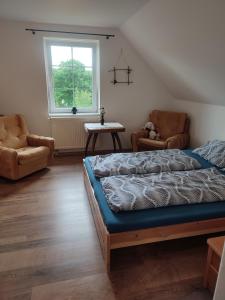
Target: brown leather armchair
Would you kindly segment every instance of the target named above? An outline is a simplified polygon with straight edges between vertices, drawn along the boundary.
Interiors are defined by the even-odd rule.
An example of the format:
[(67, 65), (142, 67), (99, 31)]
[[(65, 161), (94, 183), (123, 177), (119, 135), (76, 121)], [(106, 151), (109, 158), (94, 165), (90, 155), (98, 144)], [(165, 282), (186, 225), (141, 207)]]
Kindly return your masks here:
[(132, 133), (131, 140), (133, 151), (148, 150), (173, 149), (175, 148), (180, 149), (188, 148), (190, 139), (189, 133), (189, 129), (190, 121), (186, 113), (171, 112), (165, 111), (153, 110), (149, 116), (149, 120), (155, 124), (156, 130), (160, 135), (160, 140), (152, 140), (148, 138), (149, 132), (143, 129), (137, 132)]
[(24, 118), (20, 115), (13, 115), (11, 116), (6, 116), (0, 117), (0, 176), (13, 180), (16, 180), (41, 169), (46, 167), (49, 161), (52, 157), (54, 149), (54, 139), (35, 135), (30, 135), (27, 128)]

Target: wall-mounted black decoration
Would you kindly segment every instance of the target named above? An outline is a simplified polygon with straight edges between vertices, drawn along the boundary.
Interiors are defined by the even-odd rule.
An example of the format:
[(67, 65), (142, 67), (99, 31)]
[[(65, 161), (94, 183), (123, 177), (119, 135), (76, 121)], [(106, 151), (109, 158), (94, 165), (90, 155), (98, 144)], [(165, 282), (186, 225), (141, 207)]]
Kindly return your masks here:
[(130, 80), (130, 75), (133, 70), (132, 70), (127, 62), (123, 52), (123, 49), (121, 49), (118, 57), (117, 62), (112, 69), (111, 69), (108, 71), (113, 73), (113, 80), (110, 82), (114, 84), (114, 85), (119, 84), (127, 84), (129, 85), (134, 82)]
[(75, 114), (77, 113), (77, 108), (75, 107), (73, 107), (71, 111), (74, 115)]
[[(127, 84), (129, 85), (134, 82), (132, 81), (130, 81), (130, 74), (132, 71), (132, 70), (129, 66), (126, 68), (119, 68), (113, 67), (113, 69), (109, 70), (109, 72), (113, 72), (113, 80), (110, 82), (114, 84), (114, 85), (122, 83), (123, 84)], [(127, 80), (125, 81), (118, 81), (117, 78), (117, 73), (121, 71), (121, 72), (125, 72), (127, 75)]]

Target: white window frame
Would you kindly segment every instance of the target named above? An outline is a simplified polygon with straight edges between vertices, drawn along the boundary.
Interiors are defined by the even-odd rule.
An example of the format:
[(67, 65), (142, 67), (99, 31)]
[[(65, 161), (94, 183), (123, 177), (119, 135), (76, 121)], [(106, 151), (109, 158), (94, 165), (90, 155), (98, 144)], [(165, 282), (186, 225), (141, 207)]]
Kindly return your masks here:
[(99, 49), (99, 41), (97, 40), (70, 39), (50, 38), (45, 37), (44, 40), (45, 65), (46, 73), (47, 86), (48, 100), (48, 109), (49, 115), (54, 114), (71, 114), (71, 108), (58, 108), (55, 106), (53, 76), (52, 67), (51, 46), (64, 46), (73, 47), (92, 48), (92, 75), (93, 73), (92, 80), (92, 107), (88, 108), (78, 108), (78, 113), (86, 114), (91, 113), (91, 114), (95, 113), (99, 113), (100, 105), (100, 72)]

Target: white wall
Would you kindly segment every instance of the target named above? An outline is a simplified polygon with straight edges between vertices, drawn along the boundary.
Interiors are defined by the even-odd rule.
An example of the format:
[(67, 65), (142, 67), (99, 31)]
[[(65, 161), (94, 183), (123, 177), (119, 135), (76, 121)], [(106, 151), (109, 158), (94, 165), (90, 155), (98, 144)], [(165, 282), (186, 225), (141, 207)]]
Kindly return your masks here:
[(192, 102), (188, 101), (176, 100), (172, 100), (170, 108), (175, 111), (183, 111), (188, 113), (190, 117), (191, 121), (191, 143), (193, 147), (198, 146), (212, 139), (216, 139), (216, 138), (225, 140), (225, 106), (219, 106)]
[[(128, 42), (120, 32), (116, 30), (104, 28), (84, 28), (58, 25), (34, 24), (15, 22), (0, 21), (0, 39), (1, 43), (0, 50), (0, 114), (23, 113), (28, 123), (31, 131), (39, 134), (50, 135), (50, 121), (48, 117), (47, 98), (44, 61), (43, 46), (43, 36), (48, 36), (38, 33), (34, 36), (23, 29), (34, 26), (38, 28), (96, 32), (116, 33), (116, 38), (107, 40), (104, 38), (100, 38), (101, 88), (101, 104), (105, 107), (106, 113), (106, 120), (122, 122), (126, 126), (127, 132), (123, 135), (123, 143), (126, 148), (130, 147), (130, 132), (138, 128), (143, 125), (147, 118), (149, 111), (156, 108), (168, 108), (173, 98), (172, 97), (165, 86), (151, 69), (132, 48)], [(125, 85), (121, 85), (113, 86), (110, 82), (113, 76), (108, 71), (116, 62), (122, 46), (128, 62), (134, 71), (132, 77), (134, 84), (129, 86)], [(106, 143), (101, 146), (104, 148), (111, 148), (111, 141), (107, 138)]]
[(225, 16), (225, 0), (151, 0), (130, 18), (125, 23), (121, 28), (123, 32), (139, 52), (145, 58), (147, 63), (155, 70), (177, 99), (221, 105), (225, 106)]

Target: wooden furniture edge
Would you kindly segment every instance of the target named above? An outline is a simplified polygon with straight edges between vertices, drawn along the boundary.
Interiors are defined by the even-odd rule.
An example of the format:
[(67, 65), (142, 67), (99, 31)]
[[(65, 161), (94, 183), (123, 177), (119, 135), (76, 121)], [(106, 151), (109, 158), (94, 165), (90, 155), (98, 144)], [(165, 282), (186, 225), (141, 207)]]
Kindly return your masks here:
[(208, 251), (206, 264), (203, 280), (203, 284), (204, 288), (208, 288), (208, 277), (210, 269), (210, 263), (213, 255), (213, 251), (209, 246)]
[(101, 248), (103, 257), (106, 267), (107, 271), (110, 272), (110, 235), (105, 225), (96, 199), (94, 193), (85, 165), (84, 166), (84, 181), (88, 197), (88, 198), (92, 213), (98, 236), (100, 243)]
[(126, 128), (124, 127), (122, 128), (107, 128), (91, 129), (86, 129), (84, 130), (88, 133), (99, 133), (99, 134), (103, 133), (118, 132), (125, 132), (126, 130)]
[(220, 236), (220, 237), (209, 238), (207, 241), (208, 246), (212, 248), (213, 250), (218, 256), (222, 257), (223, 250), (225, 242), (225, 238), (224, 236)]
[(85, 165), (83, 165), (84, 169), (84, 181), (87, 192), (88, 198), (92, 212), (100, 243), (101, 248), (106, 267), (108, 272), (110, 271), (111, 259), (111, 250), (126, 247), (144, 244), (157, 242), (182, 238), (212, 233), (225, 231), (225, 218), (218, 218), (172, 225), (162, 226), (136, 230), (120, 232), (118, 233), (109, 233), (103, 220), (98, 203), (95, 196)]
[(182, 238), (212, 233), (225, 231), (225, 218), (219, 218), (215, 219), (211, 219), (199, 221), (170, 225), (137, 230), (110, 234), (110, 241), (111, 249), (115, 249), (142, 244), (151, 243)]

